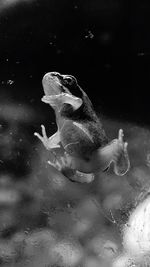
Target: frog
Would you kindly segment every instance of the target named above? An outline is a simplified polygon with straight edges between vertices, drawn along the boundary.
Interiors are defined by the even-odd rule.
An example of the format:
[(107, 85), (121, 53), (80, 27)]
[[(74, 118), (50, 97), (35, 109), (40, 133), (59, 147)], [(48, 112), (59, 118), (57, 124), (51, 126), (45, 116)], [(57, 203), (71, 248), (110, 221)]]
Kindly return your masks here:
[[(46, 149), (53, 153), (54, 157), (54, 162), (50, 161), (48, 163), (55, 167), (71, 180), (73, 181), (86, 182), (92, 182), (96, 173), (108, 171), (112, 163), (114, 172), (118, 176), (124, 176), (128, 171), (130, 167), (130, 162), (127, 149), (128, 143), (123, 140), (124, 133), (122, 129), (119, 128), (118, 137), (110, 141), (107, 137), (100, 118), (97, 114), (90, 99), (85, 91), (83, 90), (74, 76), (53, 71), (45, 74), (42, 80), (44, 95), (41, 100), (45, 103), (50, 105), (50, 106), (54, 111), (56, 120), (57, 130), (52, 136), (48, 137), (46, 131), (45, 126), (41, 124), (42, 134), (36, 132), (33, 134), (40, 139)], [(57, 158), (58, 150), (63, 150), (61, 157)]]

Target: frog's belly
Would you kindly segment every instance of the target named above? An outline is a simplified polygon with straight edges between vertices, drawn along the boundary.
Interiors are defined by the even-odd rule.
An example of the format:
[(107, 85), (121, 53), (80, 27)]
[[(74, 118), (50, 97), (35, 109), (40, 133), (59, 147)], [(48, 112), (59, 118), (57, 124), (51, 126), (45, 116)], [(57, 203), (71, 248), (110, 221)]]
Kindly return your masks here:
[(73, 156), (80, 157), (86, 159), (88, 159), (91, 155), (91, 154), (97, 147), (97, 146), (92, 138), (89, 131), (88, 130), (87, 124), (80, 124), (70, 120), (67, 120), (63, 125), (62, 129), (61, 127), (60, 135), (61, 141), (64, 148), (67, 152)]

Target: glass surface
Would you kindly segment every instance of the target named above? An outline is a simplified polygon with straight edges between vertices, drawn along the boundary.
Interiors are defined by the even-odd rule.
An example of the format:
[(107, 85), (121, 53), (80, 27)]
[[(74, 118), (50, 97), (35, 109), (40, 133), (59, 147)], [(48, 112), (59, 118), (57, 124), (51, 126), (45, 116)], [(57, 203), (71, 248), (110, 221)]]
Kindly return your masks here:
[[(141, 267), (150, 266), (149, 204), (150, 166), (149, 94), (146, 90), (150, 85), (150, 66), (149, 62), (150, 44), (149, 30), (150, 22), (150, 5), (148, 1), (92, 0), (83, 1), (79, 0), (0, 0), (0, 7), (0, 266), (5, 267), (126, 267), (132, 266)], [(95, 110), (102, 123), (109, 141), (117, 138), (119, 129), (123, 129), (125, 142), (128, 142), (128, 153), (130, 161), (130, 170), (124, 175), (115, 175), (112, 163), (109, 169), (96, 171), (93, 176), (77, 175), (67, 171), (62, 173), (48, 163), (56, 156), (47, 149), (33, 133), (41, 131), (41, 124), (45, 126), (48, 138), (58, 131), (54, 109), (40, 100), (44, 95), (42, 83), (43, 75), (52, 71), (72, 75), (76, 77), (78, 83), (87, 94), (92, 102)], [(92, 142), (88, 134), (79, 119), (77, 126), (79, 131)], [(72, 98), (68, 98), (72, 106), (80, 105), (79, 99), (74, 99), (75, 91)], [(69, 175), (74, 175), (74, 180), (69, 179)], [(106, 145), (103, 141), (102, 146)]]

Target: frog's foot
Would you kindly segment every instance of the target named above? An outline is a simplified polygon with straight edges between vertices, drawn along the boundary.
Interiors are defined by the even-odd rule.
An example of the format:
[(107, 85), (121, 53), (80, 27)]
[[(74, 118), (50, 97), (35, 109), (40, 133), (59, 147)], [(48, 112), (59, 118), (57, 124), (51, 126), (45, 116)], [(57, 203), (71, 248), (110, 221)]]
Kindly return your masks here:
[(50, 161), (48, 161), (48, 163), (59, 171), (66, 177), (71, 181), (73, 182), (82, 183), (89, 183), (93, 181), (94, 179), (94, 174), (92, 173), (84, 173), (71, 168), (70, 162), (68, 160), (68, 154), (66, 157), (66, 151), (63, 156), (57, 158), (57, 156), (55, 157), (54, 162)]
[(47, 163), (55, 168), (59, 171), (63, 170), (62, 169), (62, 166), (58, 159), (57, 158), (56, 156), (54, 162), (50, 161), (52, 160), (47, 161)]
[(128, 154), (127, 149), (128, 143), (123, 141), (123, 135), (124, 137), (123, 130), (121, 129), (119, 130), (118, 139), (115, 139), (114, 141), (116, 144), (115, 148), (114, 146), (114, 151), (113, 160), (112, 160), (114, 163), (114, 171), (117, 175), (121, 176), (126, 174), (130, 167), (130, 163)]
[(63, 159), (65, 164), (63, 170), (64, 175), (70, 179), (72, 181), (82, 183), (89, 183), (93, 181), (94, 179), (94, 174), (92, 173), (86, 173), (79, 171), (72, 166), (75, 165), (71, 163), (73, 163), (72, 161), (72, 157), (66, 152), (65, 151)]
[(42, 135), (39, 135), (41, 134), (35, 132), (34, 135), (38, 137), (41, 141), (47, 150), (52, 150), (50, 149), (58, 148), (60, 147), (59, 142), (60, 144), (60, 139), (59, 132), (56, 132), (55, 134), (48, 138), (46, 133), (45, 126), (43, 125), (41, 125), (42, 131)]
[(66, 153), (63, 154), (63, 156), (59, 156), (58, 154), (58, 157), (56, 152), (55, 154), (52, 155), (54, 155), (54, 159), (53, 161), (49, 160), (48, 163), (49, 164), (56, 168), (57, 170), (63, 172), (64, 169), (70, 169), (69, 164), (70, 164), (67, 159), (66, 157)]

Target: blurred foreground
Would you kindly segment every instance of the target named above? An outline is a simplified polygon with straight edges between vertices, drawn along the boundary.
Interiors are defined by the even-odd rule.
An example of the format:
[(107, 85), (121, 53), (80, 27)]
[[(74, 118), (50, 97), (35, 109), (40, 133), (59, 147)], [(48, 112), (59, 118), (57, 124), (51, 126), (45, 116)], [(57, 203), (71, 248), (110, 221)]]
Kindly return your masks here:
[(97, 174), (94, 181), (89, 184), (82, 184), (71, 182), (52, 167), (47, 162), (49, 154), (33, 135), (34, 127), (39, 130), (40, 126), (33, 110), (25, 105), (20, 105), (11, 101), (4, 101), (4, 98), (1, 104), (1, 121), (0, 128), (1, 132), (0, 145), (0, 265), (10, 267), (59, 267), (66, 266), (75, 267), (117, 267), (115, 260), (123, 253), (124, 249), (122, 245), (122, 231), (123, 227), (127, 222), (129, 215), (136, 203), (141, 192), (148, 192), (150, 184), (150, 130), (130, 124), (104, 119), (103, 124), (110, 139), (117, 137), (119, 128), (124, 129), (125, 139), (129, 143), (128, 147), (131, 164), (131, 169), (125, 176), (121, 177), (116, 176), (111, 169), (107, 172)]

